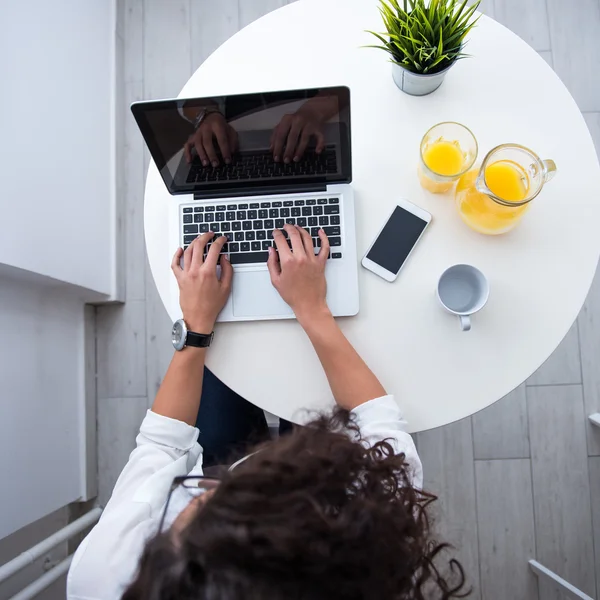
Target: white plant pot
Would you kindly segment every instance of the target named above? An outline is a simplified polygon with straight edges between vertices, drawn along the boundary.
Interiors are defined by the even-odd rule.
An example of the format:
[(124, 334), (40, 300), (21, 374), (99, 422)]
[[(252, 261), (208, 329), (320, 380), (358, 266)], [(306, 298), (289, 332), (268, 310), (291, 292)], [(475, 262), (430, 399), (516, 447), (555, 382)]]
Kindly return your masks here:
[(417, 74), (409, 71), (396, 63), (392, 63), (392, 75), (397, 87), (408, 94), (416, 96), (423, 96), (431, 93), (440, 87), (446, 74), (452, 67), (455, 63), (453, 63), (442, 71), (430, 75), (424, 74)]

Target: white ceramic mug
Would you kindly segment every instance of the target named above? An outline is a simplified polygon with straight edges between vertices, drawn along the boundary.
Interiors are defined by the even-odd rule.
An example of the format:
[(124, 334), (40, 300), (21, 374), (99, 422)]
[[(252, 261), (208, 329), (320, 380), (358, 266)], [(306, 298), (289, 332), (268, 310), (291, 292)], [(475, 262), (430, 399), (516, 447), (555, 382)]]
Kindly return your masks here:
[(471, 315), (482, 309), (487, 302), (489, 295), (489, 284), (484, 274), (472, 265), (458, 264), (447, 269), (440, 277), (437, 288), (437, 295), (440, 302), (447, 311), (459, 317), (462, 330), (468, 332), (471, 328)]

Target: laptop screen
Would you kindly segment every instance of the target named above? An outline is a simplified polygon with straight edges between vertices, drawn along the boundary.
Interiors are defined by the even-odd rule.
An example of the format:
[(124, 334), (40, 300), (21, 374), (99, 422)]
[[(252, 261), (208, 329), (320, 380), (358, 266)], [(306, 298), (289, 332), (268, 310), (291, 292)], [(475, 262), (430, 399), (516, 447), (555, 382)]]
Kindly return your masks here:
[(168, 189), (172, 194), (189, 193), (208, 193), (216, 191), (255, 188), (267, 191), (277, 187), (351, 182), (350, 125), (350, 92), (346, 86), (310, 89), (134, 103), (131, 109), (154, 160)]

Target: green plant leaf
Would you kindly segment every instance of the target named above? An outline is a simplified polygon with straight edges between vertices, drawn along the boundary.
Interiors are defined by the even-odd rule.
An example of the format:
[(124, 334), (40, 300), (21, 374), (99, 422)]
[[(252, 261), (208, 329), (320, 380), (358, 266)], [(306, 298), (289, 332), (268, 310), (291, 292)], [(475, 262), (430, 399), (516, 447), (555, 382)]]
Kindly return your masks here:
[(430, 69), (432, 69), (445, 60), (448, 59), (448, 55), (445, 54), (440, 56), (430, 65)]
[(424, 24), (430, 36), (433, 37), (434, 35), (434, 30), (432, 26), (423, 9), (424, 8), (419, 8), (418, 10), (420, 13)]
[(472, 6), (463, 14), (458, 16), (458, 18), (454, 25), (457, 30), (465, 27), (468, 22), (472, 17), (476, 9), (476, 6)]
[(449, 25), (450, 26), (454, 28), (456, 25), (456, 23), (463, 13), (465, 7), (466, 7), (468, 0), (463, 0), (462, 4), (452, 14), (452, 17), (450, 18)]
[(367, 29), (367, 33), (369, 33), (373, 35), (377, 38), (384, 44), (386, 45), (389, 44), (389, 41), (384, 38), (381, 34), (368, 30)]
[(469, 6), (466, 0), (380, 0), (379, 10), (386, 32), (380, 33), (369, 31), (381, 44), (370, 45), (390, 53), (390, 60), (415, 73), (432, 73), (445, 68), (453, 62), (466, 56), (462, 51), (467, 42), (466, 36), (477, 23), (479, 16), (474, 17), (479, 1)]

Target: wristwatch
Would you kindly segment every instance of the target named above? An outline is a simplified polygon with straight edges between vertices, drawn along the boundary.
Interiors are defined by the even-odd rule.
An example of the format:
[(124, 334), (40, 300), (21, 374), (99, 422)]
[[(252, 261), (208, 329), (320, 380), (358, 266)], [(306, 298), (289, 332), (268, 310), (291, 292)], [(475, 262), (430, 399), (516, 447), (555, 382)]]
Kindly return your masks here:
[(210, 346), (214, 337), (214, 331), (209, 334), (204, 334), (188, 331), (185, 321), (182, 318), (174, 322), (172, 330), (172, 342), (175, 350), (179, 351), (183, 350), (186, 346), (206, 348)]
[(205, 108), (201, 108), (200, 112), (197, 115), (193, 123), (194, 127), (194, 130), (197, 130), (200, 125), (204, 120), (207, 117), (211, 114), (215, 112), (220, 112), (217, 107), (210, 106)]

